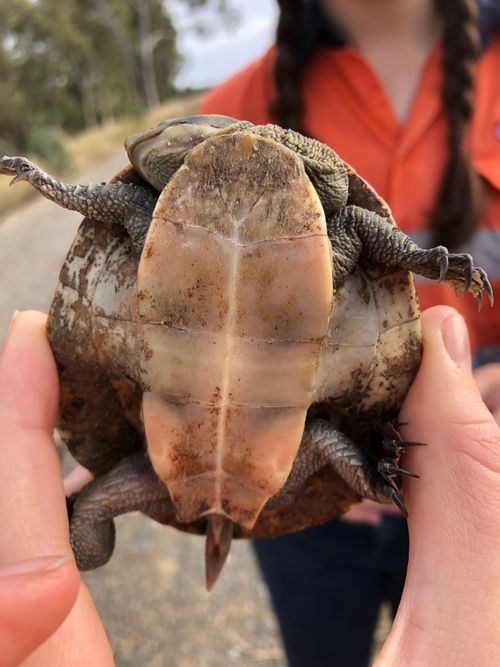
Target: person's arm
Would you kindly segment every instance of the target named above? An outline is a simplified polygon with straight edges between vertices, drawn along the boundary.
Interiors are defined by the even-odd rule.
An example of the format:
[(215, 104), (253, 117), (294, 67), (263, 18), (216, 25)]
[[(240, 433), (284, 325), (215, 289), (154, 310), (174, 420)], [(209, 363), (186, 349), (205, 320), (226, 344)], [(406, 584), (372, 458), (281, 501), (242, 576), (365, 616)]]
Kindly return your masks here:
[(35, 312), (25, 312), (17, 315), (11, 325), (0, 355), (0, 536), (0, 666), (9, 667), (21, 664), (25, 667), (85, 667), (92, 665), (106, 667), (114, 664), (107, 638), (88, 590), (80, 581), (69, 544), (67, 513), (59, 462), (52, 436), (58, 404), (57, 372), (45, 332), (46, 316)]
[(401, 602), (393, 627), (374, 667), (424, 667), (492, 666), (500, 663), (500, 429), (482, 399), (471, 372), (468, 336), (464, 321), (453, 309), (438, 306), (423, 313), (424, 355), (420, 370), (401, 411), (400, 420), (409, 424), (403, 430), (407, 439), (428, 443), (427, 447), (414, 448), (405, 455), (403, 466), (417, 472), (421, 479), (405, 481), (404, 493), (409, 512), (410, 553), (407, 577)]

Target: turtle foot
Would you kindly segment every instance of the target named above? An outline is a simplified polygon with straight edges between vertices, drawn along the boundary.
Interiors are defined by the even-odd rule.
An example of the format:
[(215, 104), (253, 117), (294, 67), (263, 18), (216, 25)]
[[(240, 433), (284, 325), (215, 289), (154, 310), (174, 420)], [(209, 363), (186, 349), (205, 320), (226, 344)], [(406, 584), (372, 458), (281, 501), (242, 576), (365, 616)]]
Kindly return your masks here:
[[(493, 291), (485, 271), (480, 267), (474, 266), (473, 259), (468, 253), (450, 253), (446, 247), (440, 246), (424, 249), (413, 242), (409, 236), (393, 225), (391, 221), (373, 212), (354, 205), (349, 205), (328, 218), (327, 224), (329, 236), (336, 248), (340, 245), (342, 250), (337, 250), (333, 257), (334, 273), (334, 281), (337, 287), (343, 284), (346, 276), (356, 264), (361, 255), (386, 267), (396, 266), (430, 279), (446, 282), (457, 292), (471, 292), (478, 300), (481, 307), (483, 292), (487, 295), (493, 305)], [(342, 237), (342, 244), (335, 242)]]
[(491, 284), (484, 269), (474, 266), (473, 259), (470, 254), (462, 253), (456, 253), (450, 254), (444, 249), (446, 252), (442, 254), (439, 281), (443, 280), (447, 282), (458, 292), (471, 292), (478, 300), (480, 309), (483, 301), (483, 295), (485, 292), (492, 306), (494, 302), (494, 296)]
[(393, 425), (389, 423), (383, 427), (382, 457), (377, 464), (348, 437), (324, 419), (317, 419), (308, 423), (301, 445), (290, 474), (284, 486), (268, 502), (264, 508), (271, 510), (283, 507), (291, 503), (307, 480), (323, 466), (328, 466), (338, 474), (352, 489), (360, 500), (366, 498), (382, 503), (393, 502), (407, 515), (402, 497), (400, 482), (401, 476), (419, 477), (414, 474), (399, 467), (399, 460), (406, 447), (423, 444), (403, 440)]
[(18, 156), (16, 157), (3, 156), (0, 160), (0, 174), (15, 176), (10, 183), (10, 185), (22, 180), (30, 182), (30, 177), (36, 172), (41, 172), (42, 170), (26, 158)]
[(408, 447), (417, 446), (425, 446), (425, 443), (403, 440), (397, 428), (404, 424), (393, 425), (390, 421), (383, 425), (381, 430), (383, 436), (382, 445), (382, 449), (384, 456), (377, 465), (377, 469), (386, 484), (385, 492), (407, 518), (408, 512), (402, 496), (402, 492), (400, 482), (401, 477), (405, 476), (418, 479), (419, 475), (401, 468), (399, 465), (400, 458), (405, 452)]
[(157, 512), (172, 512), (173, 506), (166, 489), (155, 474), (147, 457), (142, 453), (126, 458), (108, 473), (88, 483), (77, 496), (69, 498), (68, 507), (70, 515), (70, 541), (79, 570), (89, 570), (104, 565), (112, 555), (115, 543), (115, 530), (113, 517), (132, 511)]
[(417, 474), (405, 470), (399, 466), (400, 457), (405, 451), (407, 447), (424, 445), (425, 443), (403, 440), (397, 429), (398, 424), (387, 422), (383, 424), (381, 429), (382, 441), (382, 457), (376, 464), (349, 438), (324, 419), (318, 419), (309, 423), (291, 472), (284, 486), (268, 502), (264, 508), (271, 510), (283, 507), (291, 503), (308, 478), (324, 466), (332, 468), (353, 490), (359, 496), (359, 500), (366, 498), (382, 503), (394, 503), (406, 517), (408, 513), (403, 499), (401, 487), (401, 476), (418, 478)]

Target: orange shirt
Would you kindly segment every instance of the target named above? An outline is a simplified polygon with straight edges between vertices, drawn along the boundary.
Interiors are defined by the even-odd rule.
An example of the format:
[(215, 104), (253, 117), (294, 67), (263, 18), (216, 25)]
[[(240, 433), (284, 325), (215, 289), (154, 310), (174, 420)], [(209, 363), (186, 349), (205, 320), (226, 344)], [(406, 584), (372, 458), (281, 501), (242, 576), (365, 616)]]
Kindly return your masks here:
[[(329, 145), (379, 192), (391, 207), (398, 225), (424, 247), (429, 246), (426, 213), (432, 208), (446, 158), (447, 123), (440, 102), (441, 71), (439, 46), (432, 52), (424, 69), (408, 120), (403, 126), (396, 117), (379, 79), (367, 62), (352, 47), (330, 48), (317, 48), (303, 75), (304, 127), (309, 134)], [(465, 250), (473, 255), (476, 263), (487, 270), (497, 297), (497, 304), (491, 309), (486, 302), (480, 314), (473, 295), (456, 297), (446, 285), (416, 280), (422, 309), (438, 303), (453, 305), (467, 318), (473, 349), (484, 354), (483, 360), (500, 360), (500, 37), (491, 41), (477, 68), (475, 112), (467, 137), (467, 147), (474, 166), (485, 180), (488, 197), (488, 206), (479, 228)], [(205, 96), (199, 109), (203, 113), (219, 113), (260, 124), (272, 122), (267, 106), (274, 93), (273, 75), (274, 47), (267, 53)]]

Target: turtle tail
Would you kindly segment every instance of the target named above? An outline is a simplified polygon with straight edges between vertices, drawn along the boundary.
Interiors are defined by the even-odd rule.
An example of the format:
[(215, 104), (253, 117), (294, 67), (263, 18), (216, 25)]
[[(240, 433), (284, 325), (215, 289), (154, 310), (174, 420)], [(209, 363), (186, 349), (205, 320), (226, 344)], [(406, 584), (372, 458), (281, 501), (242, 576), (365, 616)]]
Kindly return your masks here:
[(230, 550), (233, 533), (233, 522), (226, 517), (218, 514), (211, 514), (207, 518), (205, 556), (206, 578), (206, 585), (207, 591), (211, 591), (223, 567)]

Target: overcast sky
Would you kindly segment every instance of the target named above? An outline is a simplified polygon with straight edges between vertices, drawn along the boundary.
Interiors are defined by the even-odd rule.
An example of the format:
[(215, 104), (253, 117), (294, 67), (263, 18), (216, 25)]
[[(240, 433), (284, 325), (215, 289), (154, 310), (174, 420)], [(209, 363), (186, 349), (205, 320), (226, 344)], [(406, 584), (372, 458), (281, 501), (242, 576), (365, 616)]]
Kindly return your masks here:
[[(234, 8), (238, 18), (235, 24), (224, 25), (212, 6), (196, 10), (188, 10), (183, 3), (176, 0), (165, 0), (178, 33), (178, 48), (185, 60), (175, 80), (176, 85), (180, 88), (205, 88), (220, 82), (254, 58), (258, 57), (273, 41), (277, 18), (277, 8), (275, 0), (227, 0), (230, 7)], [(194, 19), (210, 31), (207, 36), (199, 36), (192, 28)]]

